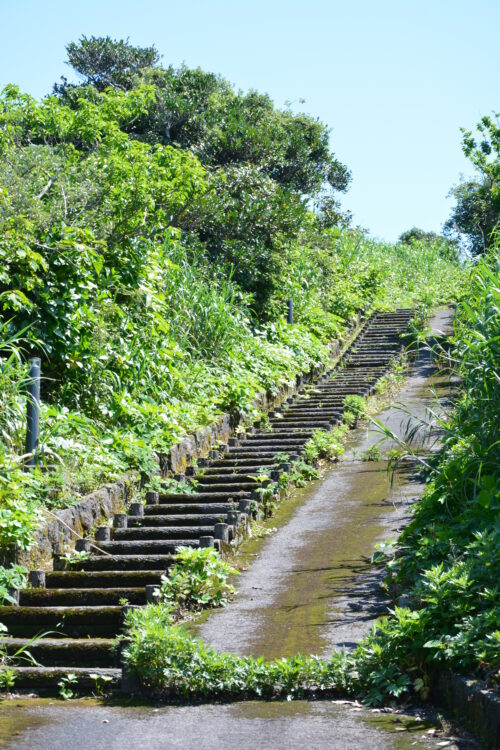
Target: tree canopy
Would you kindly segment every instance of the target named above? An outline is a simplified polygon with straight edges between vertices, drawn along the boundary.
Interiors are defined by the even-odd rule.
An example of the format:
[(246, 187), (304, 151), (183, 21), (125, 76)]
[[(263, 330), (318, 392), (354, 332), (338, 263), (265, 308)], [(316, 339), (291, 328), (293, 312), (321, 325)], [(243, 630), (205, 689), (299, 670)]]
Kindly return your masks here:
[(462, 150), (476, 168), (477, 177), (465, 181), (453, 187), (449, 194), (455, 198), (456, 203), (451, 215), (445, 226), (445, 233), (452, 238), (466, 237), (470, 252), (474, 255), (483, 254), (494, 242), (494, 234), (500, 223), (500, 128), (499, 121), (500, 114), (483, 117), (477, 126), (477, 133), (463, 129)]

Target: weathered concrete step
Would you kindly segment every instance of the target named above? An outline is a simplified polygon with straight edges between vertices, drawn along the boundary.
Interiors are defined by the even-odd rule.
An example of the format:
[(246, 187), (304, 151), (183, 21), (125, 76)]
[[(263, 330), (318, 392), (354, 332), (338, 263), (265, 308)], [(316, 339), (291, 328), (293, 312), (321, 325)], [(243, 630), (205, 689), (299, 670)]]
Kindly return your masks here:
[[(96, 678), (91, 675), (97, 675), (97, 682), (101, 678), (106, 678), (105, 689), (118, 688), (121, 681), (121, 669), (117, 668), (91, 667), (73, 667), (69, 670), (62, 667), (37, 667), (28, 666), (24, 667), (13, 667), (16, 689), (40, 689), (52, 692), (58, 692), (58, 684), (62, 679), (67, 677), (68, 670), (77, 676), (77, 683), (71, 688), (81, 694), (83, 692), (90, 693), (96, 689)], [(100, 686), (104, 683), (101, 679)]]
[[(254, 462), (253, 464), (241, 466), (232, 462), (227, 466), (216, 466), (206, 471), (217, 471), (218, 473), (213, 476), (223, 476), (223, 472), (227, 472), (231, 474), (235, 473), (238, 477), (245, 476), (255, 476), (264, 468), (262, 464)], [(278, 469), (280, 464), (273, 462), (265, 466), (266, 471), (274, 468)], [(286, 451), (281, 451), (285, 453)]]
[(200, 481), (197, 485), (196, 489), (198, 494), (204, 494), (202, 495), (217, 493), (228, 493), (234, 496), (234, 493), (243, 492), (251, 492), (255, 486), (255, 480), (247, 480), (243, 481), (240, 477), (239, 483), (229, 482), (224, 482), (209, 484), (205, 484)]
[(270, 464), (274, 462), (274, 456), (278, 453), (283, 452), (281, 447), (270, 446), (267, 448), (249, 449), (241, 450), (237, 453), (234, 454), (234, 460), (251, 462), (256, 463), (262, 463), (264, 466), (264, 462), (267, 458)]
[(322, 401), (314, 402), (307, 407), (303, 406), (291, 409), (284, 413), (283, 418), (279, 417), (274, 418), (279, 422), (286, 424), (287, 419), (295, 416), (302, 417), (315, 416), (321, 409), (321, 415), (325, 418), (331, 418), (335, 419), (340, 417), (342, 413), (342, 409), (337, 406), (333, 408), (330, 406), (324, 406)]
[[(335, 379), (328, 381), (325, 380), (321, 385), (328, 383), (342, 391), (343, 389), (348, 390), (353, 387), (363, 387), (374, 378), (378, 377), (379, 371), (376, 373), (369, 374), (361, 373), (353, 373), (352, 378), (346, 377), (339, 381)], [(315, 391), (310, 395), (313, 395), (317, 392)]]
[[(307, 439), (312, 432), (309, 430), (298, 432), (295, 430), (282, 431), (277, 433), (273, 427), (272, 431), (259, 436), (256, 440), (250, 440), (242, 442), (240, 447), (245, 447), (248, 445), (274, 443), (277, 439), (280, 443), (285, 442), (293, 443), (302, 440)], [(276, 417), (278, 424), (281, 422), (280, 417)]]
[[(401, 347), (401, 342), (395, 343), (384, 342), (378, 341), (375, 348), (378, 354), (384, 354), (391, 353), (400, 349)], [(359, 353), (372, 352), (374, 348), (374, 342), (370, 341), (366, 341), (359, 344), (351, 349), (351, 352), (355, 353)]]
[(47, 589), (75, 588), (79, 587), (84, 588), (129, 588), (142, 587), (158, 584), (165, 571), (160, 569), (158, 570), (142, 570), (136, 571), (130, 570), (88, 571), (55, 571), (46, 573), (46, 585)]
[(389, 330), (381, 328), (368, 333), (362, 338), (354, 343), (352, 348), (355, 349), (362, 345), (366, 346), (370, 345), (374, 346), (400, 346), (402, 342), (402, 339), (399, 333), (395, 335)]
[(350, 389), (345, 393), (339, 394), (333, 391), (325, 391), (315, 394), (309, 398), (296, 403), (280, 413), (283, 417), (294, 413), (296, 409), (305, 408), (315, 406), (320, 403), (325, 405), (325, 408), (329, 408), (335, 410), (341, 411), (346, 396), (351, 395), (362, 395), (356, 392), (363, 391), (367, 388), (367, 384), (365, 384), (362, 389)]
[[(333, 418), (328, 420), (324, 419), (319, 416), (317, 419), (310, 417), (302, 419), (298, 417), (288, 420), (286, 420), (286, 424), (290, 426), (298, 427), (303, 426), (309, 426), (314, 429), (318, 429), (329, 430), (332, 426), (337, 420)], [(285, 424), (285, 420), (279, 420), (281, 424)], [(274, 424), (273, 420), (271, 424)]]
[(6, 626), (11, 636), (31, 637), (46, 632), (53, 637), (57, 633), (71, 637), (80, 637), (95, 636), (107, 638), (113, 637), (121, 630), (123, 619), (123, 606), (39, 607), (6, 606), (1, 609), (1, 620)]
[(352, 367), (361, 367), (366, 368), (367, 365), (388, 366), (389, 364), (388, 360), (377, 356), (370, 357), (370, 356), (363, 357), (363, 356), (354, 355), (346, 360), (345, 367), (348, 369)]
[(158, 540), (154, 539), (150, 540), (119, 541), (101, 542), (100, 546), (102, 550), (115, 556), (158, 555), (174, 554), (179, 546), (197, 547), (199, 543), (198, 539), (186, 538), (169, 540)]
[(273, 425), (271, 434), (276, 438), (281, 439), (281, 435), (296, 437), (301, 440), (308, 440), (315, 430), (311, 427), (290, 427), (290, 425), (285, 422), (282, 423), (278, 417), (276, 421)]
[[(195, 513), (179, 515), (151, 515), (136, 519), (129, 519), (128, 530), (133, 530), (138, 527), (143, 528), (168, 527), (172, 529), (177, 528), (185, 530), (192, 527), (213, 527), (214, 524), (219, 522), (226, 517), (226, 512), (222, 511), (213, 514), (199, 513)], [(119, 531), (115, 530), (115, 535)]]
[[(300, 449), (303, 446), (307, 439), (303, 438), (299, 440), (277, 439), (274, 441), (269, 441), (258, 444), (255, 446), (261, 451), (266, 452), (273, 451), (279, 453), (284, 451), (293, 452)], [(242, 446), (241, 450), (246, 450), (248, 446)]]
[(346, 396), (353, 395), (362, 395), (372, 384), (378, 380), (378, 376), (364, 379), (362, 383), (352, 385), (344, 389), (326, 387), (316, 393), (312, 394), (310, 398), (302, 400), (296, 404), (304, 405), (313, 401), (326, 398), (331, 399), (331, 404), (333, 407), (336, 402), (341, 405)]
[[(214, 491), (209, 493), (196, 493), (184, 494), (180, 493), (159, 495), (159, 504), (163, 505), (177, 504), (181, 501), (183, 505), (212, 502), (227, 502), (229, 497), (233, 497), (236, 499), (246, 497), (249, 493), (245, 491), (230, 490), (218, 492)], [(145, 511), (147, 510), (147, 505)]]
[(376, 368), (367, 368), (363, 371), (352, 371), (345, 369), (340, 379), (335, 378), (330, 382), (340, 388), (351, 387), (354, 385), (362, 385), (374, 378), (379, 377), (383, 367), (378, 367)]
[(173, 555), (169, 554), (157, 554), (145, 555), (137, 554), (126, 557), (119, 555), (92, 555), (87, 559), (79, 562), (78, 566), (80, 570), (91, 571), (154, 571), (161, 570), (166, 571), (171, 566), (173, 559)]
[[(241, 484), (242, 480), (241, 474), (233, 473), (229, 471), (225, 473), (221, 471), (217, 473), (212, 469), (209, 471), (204, 471), (202, 475), (198, 475), (194, 478), (197, 483), (197, 489), (202, 485), (206, 485), (215, 486), (219, 484), (224, 484), (224, 486)], [(251, 482), (256, 480), (245, 479), (245, 481)]]
[(339, 401), (341, 403), (346, 396), (355, 395), (363, 395), (370, 382), (369, 380), (361, 385), (355, 385), (341, 389), (327, 384), (323, 386), (308, 399), (300, 400), (296, 405), (305, 404), (309, 402), (323, 398), (328, 398)]
[(74, 606), (121, 606), (121, 600), (126, 599), (131, 604), (145, 604), (145, 588), (123, 588), (97, 588), (25, 589), (20, 591), (20, 606), (35, 607)]
[(226, 501), (215, 503), (210, 501), (205, 502), (178, 504), (171, 504), (162, 506), (158, 505), (154, 506), (146, 506), (144, 518), (161, 515), (164, 508), (164, 516), (175, 515), (183, 516), (187, 514), (192, 514), (198, 511), (201, 515), (212, 514), (224, 514), (236, 508), (238, 504), (238, 499), (233, 502)]
[[(226, 467), (243, 468), (254, 465), (256, 464), (257, 456), (245, 457), (236, 457), (220, 459), (213, 466), (218, 468), (222, 467)], [(258, 460), (259, 465), (270, 465), (274, 463), (274, 456), (271, 454), (264, 456), (260, 456)]]
[(40, 666), (49, 667), (61, 666), (68, 667), (92, 668), (97, 667), (120, 668), (120, 659), (115, 639), (81, 638), (74, 639), (70, 638), (44, 638), (33, 642), (26, 638), (8, 638), (2, 640), (8, 654), (13, 657), (20, 648), (26, 648)]
[[(183, 526), (144, 526), (139, 528), (115, 529), (113, 541), (155, 540), (173, 540), (192, 539), (199, 540), (200, 536), (213, 535), (214, 524), (203, 526), (199, 525)], [(226, 518), (223, 516), (224, 523)]]

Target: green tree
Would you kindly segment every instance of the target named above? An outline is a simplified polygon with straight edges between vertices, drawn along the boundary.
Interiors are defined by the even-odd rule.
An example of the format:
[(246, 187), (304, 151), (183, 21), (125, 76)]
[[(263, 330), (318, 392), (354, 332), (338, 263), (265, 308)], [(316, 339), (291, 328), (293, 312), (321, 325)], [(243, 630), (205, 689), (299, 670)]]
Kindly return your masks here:
[[(133, 85), (135, 78), (146, 68), (153, 67), (159, 63), (160, 55), (154, 46), (148, 47), (139, 47), (131, 45), (128, 40), (115, 40), (108, 37), (83, 36), (78, 41), (69, 43), (66, 48), (68, 56), (67, 62), (76, 72), (82, 80), (83, 84), (95, 87), (98, 91), (102, 91), (109, 87), (121, 90), (129, 90)], [(64, 77), (61, 84), (55, 84), (55, 93), (64, 93), (70, 85)]]
[(456, 204), (445, 226), (445, 233), (448, 237), (455, 238), (465, 237), (470, 251), (474, 255), (483, 254), (494, 242), (494, 233), (500, 222), (500, 126), (498, 121), (499, 113), (492, 117), (484, 116), (477, 126), (477, 135), (462, 128), (462, 150), (476, 168), (477, 177), (460, 183), (451, 189), (450, 195), (456, 199)]
[(437, 233), (430, 231), (426, 231), (422, 229), (416, 227), (412, 227), (411, 229), (404, 232), (399, 236), (398, 241), (407, 244), (411, 243), (413, 241), (417, 241), (432, 242), (437, 240), (441, 237)]

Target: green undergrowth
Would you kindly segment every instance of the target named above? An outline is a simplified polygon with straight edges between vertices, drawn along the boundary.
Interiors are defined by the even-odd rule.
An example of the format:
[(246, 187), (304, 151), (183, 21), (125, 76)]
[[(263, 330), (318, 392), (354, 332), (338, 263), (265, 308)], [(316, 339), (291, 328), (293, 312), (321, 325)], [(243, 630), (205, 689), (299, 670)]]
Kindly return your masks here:
[[(415, 506), (414, 517), (389, 556), (389, 591), (405, 593), (405, 606), (396, 607), (392, 615), (378, 626), (377, 631), (360, 647), (375, 669), (396, 664), (403, 678), (418, 681), (417, 686), (425, 692), (432, 667), (446, 666), (462, 672), (471, 672), (483, 677), (496, 687), (500, 684), (500, 593), (497, 574), (500, 562), (500, 443), (498, 437), (500, 418), (500, 267), (497, 244), (489, 258), (479, 263), (471, 278), (469, 295), (458, 309), (454, 336), (450, 349), (439, 351), (440, 357), (461, 380), (454, 411), (447, 417), (435, 415), (435, 422), (442, 431), (442, 442), (439, 452), (427, 461), (427, 486), (421, 501)], [(405, 446), (407, 456), (413, 453), (411, 443)]]

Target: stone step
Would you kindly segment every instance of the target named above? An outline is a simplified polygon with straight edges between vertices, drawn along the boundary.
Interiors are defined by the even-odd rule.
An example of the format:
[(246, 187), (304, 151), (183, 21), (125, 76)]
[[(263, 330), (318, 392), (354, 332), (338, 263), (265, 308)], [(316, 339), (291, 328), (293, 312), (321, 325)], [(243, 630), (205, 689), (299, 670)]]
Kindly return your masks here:
[(100, 546), (102, 550), (109, 553), (114, 556), (160, 555), (175, 554), (178, 546), (197, 547), (199, 543), (199, 539), (187, 538), (179, 538), (181, 539), (164, 540), (150, 539), (146, 540), (118, 541), (101, 542)]
[(165, 571), (161, 569), (157, 570), (135, 570), (78, 571), (74, 570), (46, 572), (46, 589), (77, 588), (116, 588), (120, 587), (127, 588), (143, 587), (158, 584)]
[[(243, 476), (254, 476), (259, 473), (262, 468), (262, 464), (257, 464), (240, 466), (231, 462), (228, 466), (222, 466), (216, 465), (205, 470), (204, 480), (206, 476), (211, 476), (222, 477), (222, 476), (235, 474), (240, 477)], [(266, 470), (279, 467), (278, 463), (271, 463), (266, 466)]]
[[(213, 536), (214, 528), (214, 524), (206, 526), (199, 525), (185, 526), (144, 526), (140, 527), (114, 530), (113, 541), (155, 540), (198, 540), (202, 536)], [(221, 521), (226, 522), (226, 517), (224, 515), (214, 523)], [(131, 601), (130, 603), (136, 603)]]
[(29, 637), (38, 636), (45, 632), (52, 637), (59, 634), (71, 637), (81, 637), (94, 636), (106, 638), (112, 638), (121, 630), (123, 619), (123, 606), (69, 606), (39, 607), (8, 606), (2, 607), (1, 620), (11, 636)]
[(162, 505), (146, 506), (144, 518), (151, 516), (157, 516), (163, 513), (166, 515), (177, 515), (182, 516), (194, 513), (195, 511), (203, 515), (210, 514), (225, 514), (232, 510), (237, 509), (238, 503), (238, 499), (233, 502), (211, 502), (185, 503)]
[[(299, 427), (302, 425), (306, 425), (316, 429), (330, 430), (336, 420), (332, 419), (327, 421), (319, 415), (318, 418), (307, 417), (303, 419), (299, 417), (294, 418), (286, 421), (287, 425)], [(281, 421), (281, 425), (285, 423), (286, 420)]]
[[(287, 412), (287, 418), (289, 419), (293, 417), (305, 418), (314, 417), (320, 412), (323, 418), (327, 418), (332, 421), (337, 419), (337, 421), (341, 418), (342, 414), (341, 410), (330, 408), (323, 408), (319, 402), (317, 405), (313, 405), (308, 407), (294, 409), (293, 411)], [(283, 425), (287, 423), (287, 419), (281, 420), (277, 417), (278, 421), (283, 421)], [(303, 442), (309, 438), (304, 438)]]
[[(193, 527), (212, 527), (217, 523), (226, 518), (227, 512), (223, 512), (225, 511), (211, 514), (201, 513), (195, 513), (179, 515), (171, 515), (167, 514), (161, 515), (149, 515), (142, 518), (134, 519), (133, 524), (129, 519), (128, 530), (133, 530), (136, 528), (155, 528), (155, 527), (175, 529), (183, 529), (182, 533), (187, 533), (187, 529)], [(121, 532), (126, 530), (115, 530), (115, 534), (119, 531)]]
[(308, 440), (315, 430), (311, 427), (304, 429), (301, 427), (290, 427), (290, 425), (285, 422), (281, 423), (279, 419), (277, 419), (272, 428), (272, 435), (273, 435), (281, 440), (281, 435), (296, 435), (299, 440)]
[[(323, 396), (328, 393), (341, 399), (344, 396), (349, 396), (354, 393), (363, 392), (367, 385), (368, 381), (362, 383), (353, 383), (345, 386), (339, 386), (336, 382), (323, 383), (311, 394), (310, 398), (313, 398), (319, 396)], [(302, 398), (299, 403), (303, 401), (308, 401), (311, 400), (307, 398)]]
[(25, 589), (20, 591), (20, 606), (35, 607), (71, 606), (121, 606), (124, 598), (131, 604), (145, 604), (145, 587), (132, 588), (57, 588)]
[[(309, 431), (305, 431), (302, 433), (298, 433), (292, 430), (285, 431), (282, 429), (278, 434), (273, 427), (272, 431), (263, 435), (258, 439), (254, 441), (249, 439), (249, 440), (241, 443), (240, 447), (245, 447), (248, 445), (261, 444), (263, 445), (277, 441), (280, 443), (292, 443), (307, 439), (311, 433)], [(280, 427), (280, 417), (276, 417), (278, 425)]]
[[(137, 554), (126, 557), (121, 555), (92, 555), (87, 559), (79, 562), (78, 566), (80, 570), (91, 571), (155, 571), (160, 570), (167, 571), (173, 560), (173, 554)], [(57, 565), (57, 556), (55, 561)]]
[[(120, 658), (115, 639), (86, 638), (43, 638), (31, 643), (31, 639), (6, 637), (1, 642), (10, 656), (14, 656), (21, 648), (25, 648), (42, 667), (52, 667), (57, 666), (86, 668), (103, 667), (120, 668)], [(20, 686), (16, 681), (16, 687)]]
[[(185, 505), (192, 504), (214, 502), (218, 502), (222, 503), (227, 502), (229, 497), (234, 497), (235, 501), (248, 495), (247, 491), (227, 490), (227, 491), (204, 493), (196, 493), (184, 494), (180, 493), (172, 494), (159, 494), (159, 505), (176, 505), (180, 502)], [(147, 505), (144, 509), (146, 513)]]
[[(292, 453), (301, 449), (308, 438), (304, 438), (300, 440), (292, 440), (294, 441), (276, 439), (276, 441), (267, 441), (262, 444), (254, 446), (259, 449), (259, 452), (272, 453), (274, 454), (284, 452)], [(240, 450), (245, 451), (249, 448), (253, 452), (253, 446), (242, 446)]]
[(220, 459), (213, 465), (218, 468), (226, 466), (245, 469), (245, 467), (254, 466), (258, 460), (258, 466), (266, 466), (274, 464), (274, 454), (266, 454), (265, 456), (259, 455), (261, 456), (239, 457), (235, 457)]
[(106, 690), (119, 688), (121, 681), (121, 668), (87, 667), (73, 667), (69, 670), (64, 667), (44, 667), (24, 666), (11, 668), (14, 674), (16, 689), (47, 690), (51, 692), (57, 691), (59, 682), (68, 675), (68, 670), (77, 676), (77, 682), (70, 687), (77, 693), (89, 693), (96, 689), (96, 678), (91, 675), (107, 679), (105, 683), (101, 680), (100, 685), (104, 685)]
[[(196, 475), (195, 480), (197, 483), (197, 490), (201, 486), (207, 486), (205, 485), (216, 486), (219, 484), (224, 484), (225, 486), (241, 484), (242, 480), (241, 474), (233, 473), (229, 471), (225, 473), (221, 471), (217, 473), (214, 471), (209, 472), (205, 470), (202, 475)], [(246, 483), (255, 482), (255, 480), (249, 477), (244, 477)]]
[[(401, 348), (401, 344), (395, 344), (389, 343), (377, 342), (376, 349), (378, 354), (383, 354), (390, 355)], [(361, 343), (352, 349), (352, 353), (358, 353), (372, 352), (374, 347), (374, 342), (370, 341), (364, 342), (366, 343)]]
[(202, 494), (204, 495), (216, 493), (230, 493), (233, 497), (235, 493), (247, 493), (252, 491), (255, 486), (255, 480), (248, 480), (242, 481), (241, 477), (239, 483), (229, 482), (223, 482), (210, 484), (204, 484), (201, 480), (197, 485), (196, 489), (198, 494)]

